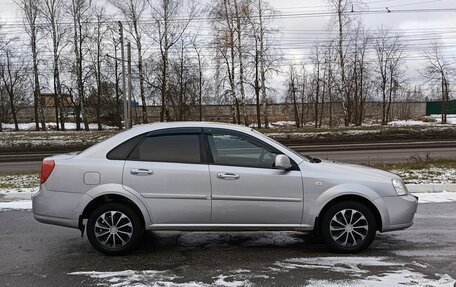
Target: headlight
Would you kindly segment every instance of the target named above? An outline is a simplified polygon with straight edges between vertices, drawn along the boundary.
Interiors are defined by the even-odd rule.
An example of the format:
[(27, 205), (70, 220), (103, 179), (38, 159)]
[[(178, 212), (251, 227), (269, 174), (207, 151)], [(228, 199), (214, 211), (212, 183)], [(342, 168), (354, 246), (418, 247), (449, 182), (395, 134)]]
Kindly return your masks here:
[(403, 180), (396, 179), (392, 179), (392, 184), (396, 191), (399, 196), (407, 195), (409, 192), (406, 186), (402, 181)]

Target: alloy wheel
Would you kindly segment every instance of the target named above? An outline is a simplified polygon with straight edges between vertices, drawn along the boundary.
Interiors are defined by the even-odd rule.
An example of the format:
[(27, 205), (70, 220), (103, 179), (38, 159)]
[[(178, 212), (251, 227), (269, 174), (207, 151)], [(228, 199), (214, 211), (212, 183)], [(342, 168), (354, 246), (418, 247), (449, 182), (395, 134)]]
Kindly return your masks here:
[(96, 221), (94, 226), (94, 230), (95, 236), (98, 242), (102, 245), (107, 248), (119, 248), (125, 246), (131, 239), (133, 235), (133, 226), (132, 222), (128, 216), (123, 213), (119, 211), (107, 211), (99, 216)]
[(356, 210), (352, 209), (343, 209), (336, 213), (332, 218), (330, 222), (330, 234), (333, 239), (336, 243), (341, 245), (345, 247), (353, 247), (357, 246), (362, 243), (368, 234), (369, 230), (368, 222), (365, 216), (360, 212)]

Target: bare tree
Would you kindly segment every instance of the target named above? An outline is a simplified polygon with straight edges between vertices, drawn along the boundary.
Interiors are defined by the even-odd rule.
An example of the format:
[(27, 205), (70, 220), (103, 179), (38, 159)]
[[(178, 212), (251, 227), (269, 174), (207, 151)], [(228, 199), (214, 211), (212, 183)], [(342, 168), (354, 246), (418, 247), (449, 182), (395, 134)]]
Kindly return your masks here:
[[(196, 18), (198, 11), (197, 7), (194, 1), (190, 0), (155, 0), (157, 1), (147, 0), (152, 10), (152, 17), (158, 30), (151, 36), (159, 46), (161, 62), (160, 65), (160, 82), (161, 102), (160, 121), (169, 120), (168, 115), (167, 106), (170, 99), (168, 94), (169, 90), (168, 84), (169, 78), (170, 51), (184, 36), (187, 31), (190, 24)], [(185, 11), (186, 15), (184, 20), (181, 15)]]
[(198, 103), (199, 117), (199, 121), (203, 121), (203, 91), (205, 83), (205, 80), (203, 72), (204, 54), (204, 48), (199, 45), (196, 40), (194, 37), (192, 44), (194, 50), (197, 57), (198, 77)]
[(19, 0), (15, 2), (22, 12), (24, 19), (24, 24), (25, 30), (28, 35), (30, 39), (30, 45), (32, 57), (33, 66), (34, 88), (34, 102), (35, 128), (37, 131), (40, 129), (39, 124), (41, 120), (41, 129), (46, 130), (45, 120), (44, 113), (44, 101), (41, 97), (41, 90), (39, 73), (38, 66), (38, 38), (39, 28), (37, 22), (39, 16), (39, 12), (40, 0)]
[(397, 92), (403, 76), (403, 71), (401, 70), (404, 56), (404, 47), (400, 40), (400, 35), (392, 33), (390, 29), (380, 28), (374, 45), (377, 60), (376, 67), (377, 72), (380, 76), (377, 84), (381, 92), (382, 100), (382, 124), (385, 125), (390, 121), (391, 104), (394, 96)]
[[(322, 87), (324, 87), (324, 85), (326, 73), (323, 69), (324, 65), (324, 61), (320, 47), (321, 47), (321, 44), (317, 42), (314, 46), (312, 50), (312, 54), (311, 58), (313, 66), (312, 88), (313, 92), (314, 112), (314, 124), (315, 128), (319, 127), (319, 114), (320, 111), (323, 115), (323, 109), (324, 101), (323, 103), (324, 95), (324, 91), (322, 91)], [(320, 103), (323, 104), (321, 108), (319, 107)]]
[[(244, 45), (246, 50), (244, 53), (248, 55), (251, 60), (246, 64), (251, 66), (250, 69), (253, 75), (247, 78), (252, 78), (252, 81), (246, 80), (252, 87), (255, 95), (256, 113), (256, 120), (258, 129), (262, 127), (262, 116), (264, 121), (264, 126), (268, 128), (267, 113), (267, 102), (268, 78), (275, 73), (279, 73), (277, 66), (278, 66), (279, 54), (274, 48), (273, 40), (278, 31), (272, 25), (274, 19), (277, 13), (265, 0), (251, 1), (249, 8), (251, 12), (247, 14), (250, 24), (246, 33), (249, 41)], [(251, 50), (247, 48), (252, 47)], [(249, 69), (248, 65), (246, 68)]]
[[(74, 69), (77, 81), (77, 89), (79, 102), (78, 109), (80, 111), (83, 118), (85, 131), (89, 131), (89, 125), (85, 109), (86, 106), (85, 101), (85, 93), (83, 77), (84, 72), (83, 59), (83, 46), (87, 36), (83, 29), (87, 25), (89, 8), (91, 4), (91, 0), (72, 0), (69, 4), (68, 10), (73, 22), (73, 47), (75, 58), (75, 65)], [(76, 129), (80, 130), (80, 118), (78, 114), (76, 117)]]
[(352, 57), (353, 74), (353, 78), (352, 82), (354, 86), (353, 93), (354, 97), (353, 102), (353, 117), (352, 122), (359, 126), (361, 126), (363, 122), (365, 113), (364, 109), (368, 91), (369, 93), (369, 62), (367, 54), (370, 48), (371, 42), (371, 37), (369, 32), (365, 30), (363, 25), (359, 24), (355, 29), (353, 37)]
[(54, 98), (55, 113), (57, 129), (65, 130), (65, 113), (64, 111), (65, 105), (62, 93), (62, 88), (60, 70), (60, 61), (61, 51), (63, 47), (62, 41), (66, 32), (62, 24), (63, 14), (63, 0), (42, 0), (41, 12), (46, 22), (45, 28), (47, 29), (50, 34), (52, 44), (53, 66), (53, 76)]
[(337, 47), (338, 51), (338, 58), (340, 78), (338, 85), (338, 89), (342, 99), (345, 126), (348, 126), (352, 119), (352, 97), (350, 89), (351, 85), (348, 83), (346, 62), (347, 60), (347, 43), (348, 39), (347, 35), (347, 31), (350, 27), (353, 17), (353, 13), (355, 5), (358, 7), (364, 3), (360, 0), (327, 0), (329, 5), (330, 9), (334, 11), (336, 15), (337, 28), (338, 32), (338, 43)]
[[(96, 84), (96, 100), (95, 109), (97, 125), (98, 130), (102, 130), (101, 114), (101, 110), (103, 83), (103, 65), (105, 60), (103, 52), (106, 48), (106, 37), (109, 30), (105, 16), (105, 11), (104, 7), (94, 6), (91, 11), (94, 17), (94, 25), (93, 31), (90, 35), (90, 47), (88, 47), (91, 60), (91, 64)], [(116, 109), (118, 109), (118, 104), (116, 104)]]
[(137, 65), (139, 77), (139, 81), (140, 95), (142, 103), (142, 123), (148, 123), (147, 104), (145, 94), (144, 83), (143, 58), (143, 49), (142, 44), (143, 36), (143, 32), (140, 26), (140, 22), (146, 12), (147, 4), (145, 0), (109, 0), (111, 4), (117, 8), (127, 20), (129, 27), (129, 31), (135, 42), (137, 49)]
[(287, 88), (287, 92), (286, 99), (287, 101), (291, 101), (293, 107), (293, 111), (295, 122), (296, 127), (298, 128), (302, 127), (301, 124), (299, 115), (298, 94), (298, 74), (297, 74), (295, 66), (292, 64), (290, 64), (286, 82)]
[(454, 74), (455, 70), (454, 64), (450, 62), (448, 58), (443, 54), (441, 43), (436, 42), (432, 42), (431, 47), (424, 52), (424, 56), (427, 62), (427, 64), (424, 70), (424, 75), (427, 80), (433, 84), (437, 84), (440, 85), (441, 92), (442, 110), (441, 120), (442, 124), (447, 124), (448, 102), (450, 98), (451, 84), (450, 78)]
[(232, 0), (233, 2), (235, 22), (236, 28), (235, 27), (237, 38), (236, 47), (238, 56), (239, 68), (239, 85), (241, 97), (241, 107), (242, 111), (243, 121), (246, 126), (249, 124), (246, 112), (245, 80), (244, 51), (245, 48), (243, 39), (246, 23), (246, 19), (249, 19), (250, 8), (249, 5), (250, 3), (245, 1), (241, 3), (238, 2), (238, 0)]
[[(225, 95), (229, 95), (229, 100), (231, 103), (231, 114), (234, 123), (241, 123), (239, 105), (236, 89), (236, 65), (237, 51), (235, 41), (236, 34), (234, 16), (233, 12), (230, 5), (230, 0), (219, 0), (213, 4), (210, 14), (212, 17), (212, 22), (214, 33), (214, 41), (215, 53), (216, 55), (214, 60), (216, 64), (217, 68), (216, 74), (218, 78), (223, 78), (224, 82), (228, 82), (228, 88), (224, 89), (223, 94)], [(217, 90), (218, 89), (223, 85), (218, 84)]]
[(15, 131), (19, 131), (19, 128), (17, 116), (18, 106), (25, 102), (25, 93), (28, 83), (27, 71), (28, 69), (28, 64), (26, 59), (20, 56), (20, 53), (16, 53), (17, 47), (12, 47), (11, 41), (1, 49), (4, 58), (0, 59), (0, 77), (5, 91), (8, 96), (11, 113), (15, 128)]

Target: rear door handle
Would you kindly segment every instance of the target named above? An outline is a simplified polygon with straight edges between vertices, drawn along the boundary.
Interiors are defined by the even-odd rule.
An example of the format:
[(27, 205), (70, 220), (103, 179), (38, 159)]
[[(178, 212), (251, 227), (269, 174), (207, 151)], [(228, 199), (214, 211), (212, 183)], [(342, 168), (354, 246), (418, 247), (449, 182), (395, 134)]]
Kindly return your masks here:
[(133, 175), (143, 176), (152, 175), (153, 173), (153, 171), (148, 169), (139, 169), (133, 168), (135, 169), (131, 169), (130, 172)]
[(217, 177), (221, 179), (232, 180), (238, 180), (240, 177), (240, 175), (232, 173), (219, 173), (218, 172)]

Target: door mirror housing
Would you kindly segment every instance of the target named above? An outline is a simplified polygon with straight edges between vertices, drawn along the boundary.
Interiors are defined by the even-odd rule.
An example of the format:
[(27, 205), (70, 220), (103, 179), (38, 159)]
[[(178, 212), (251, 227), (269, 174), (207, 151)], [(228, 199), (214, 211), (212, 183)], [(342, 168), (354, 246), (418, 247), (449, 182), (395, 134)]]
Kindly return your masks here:
[(290, 158), (288, 156), (281, 154), (279, 155), (277, 155), (275, 159), (275, 168), (282, 170), (288, 170), (292, 168), (292, 166)]

